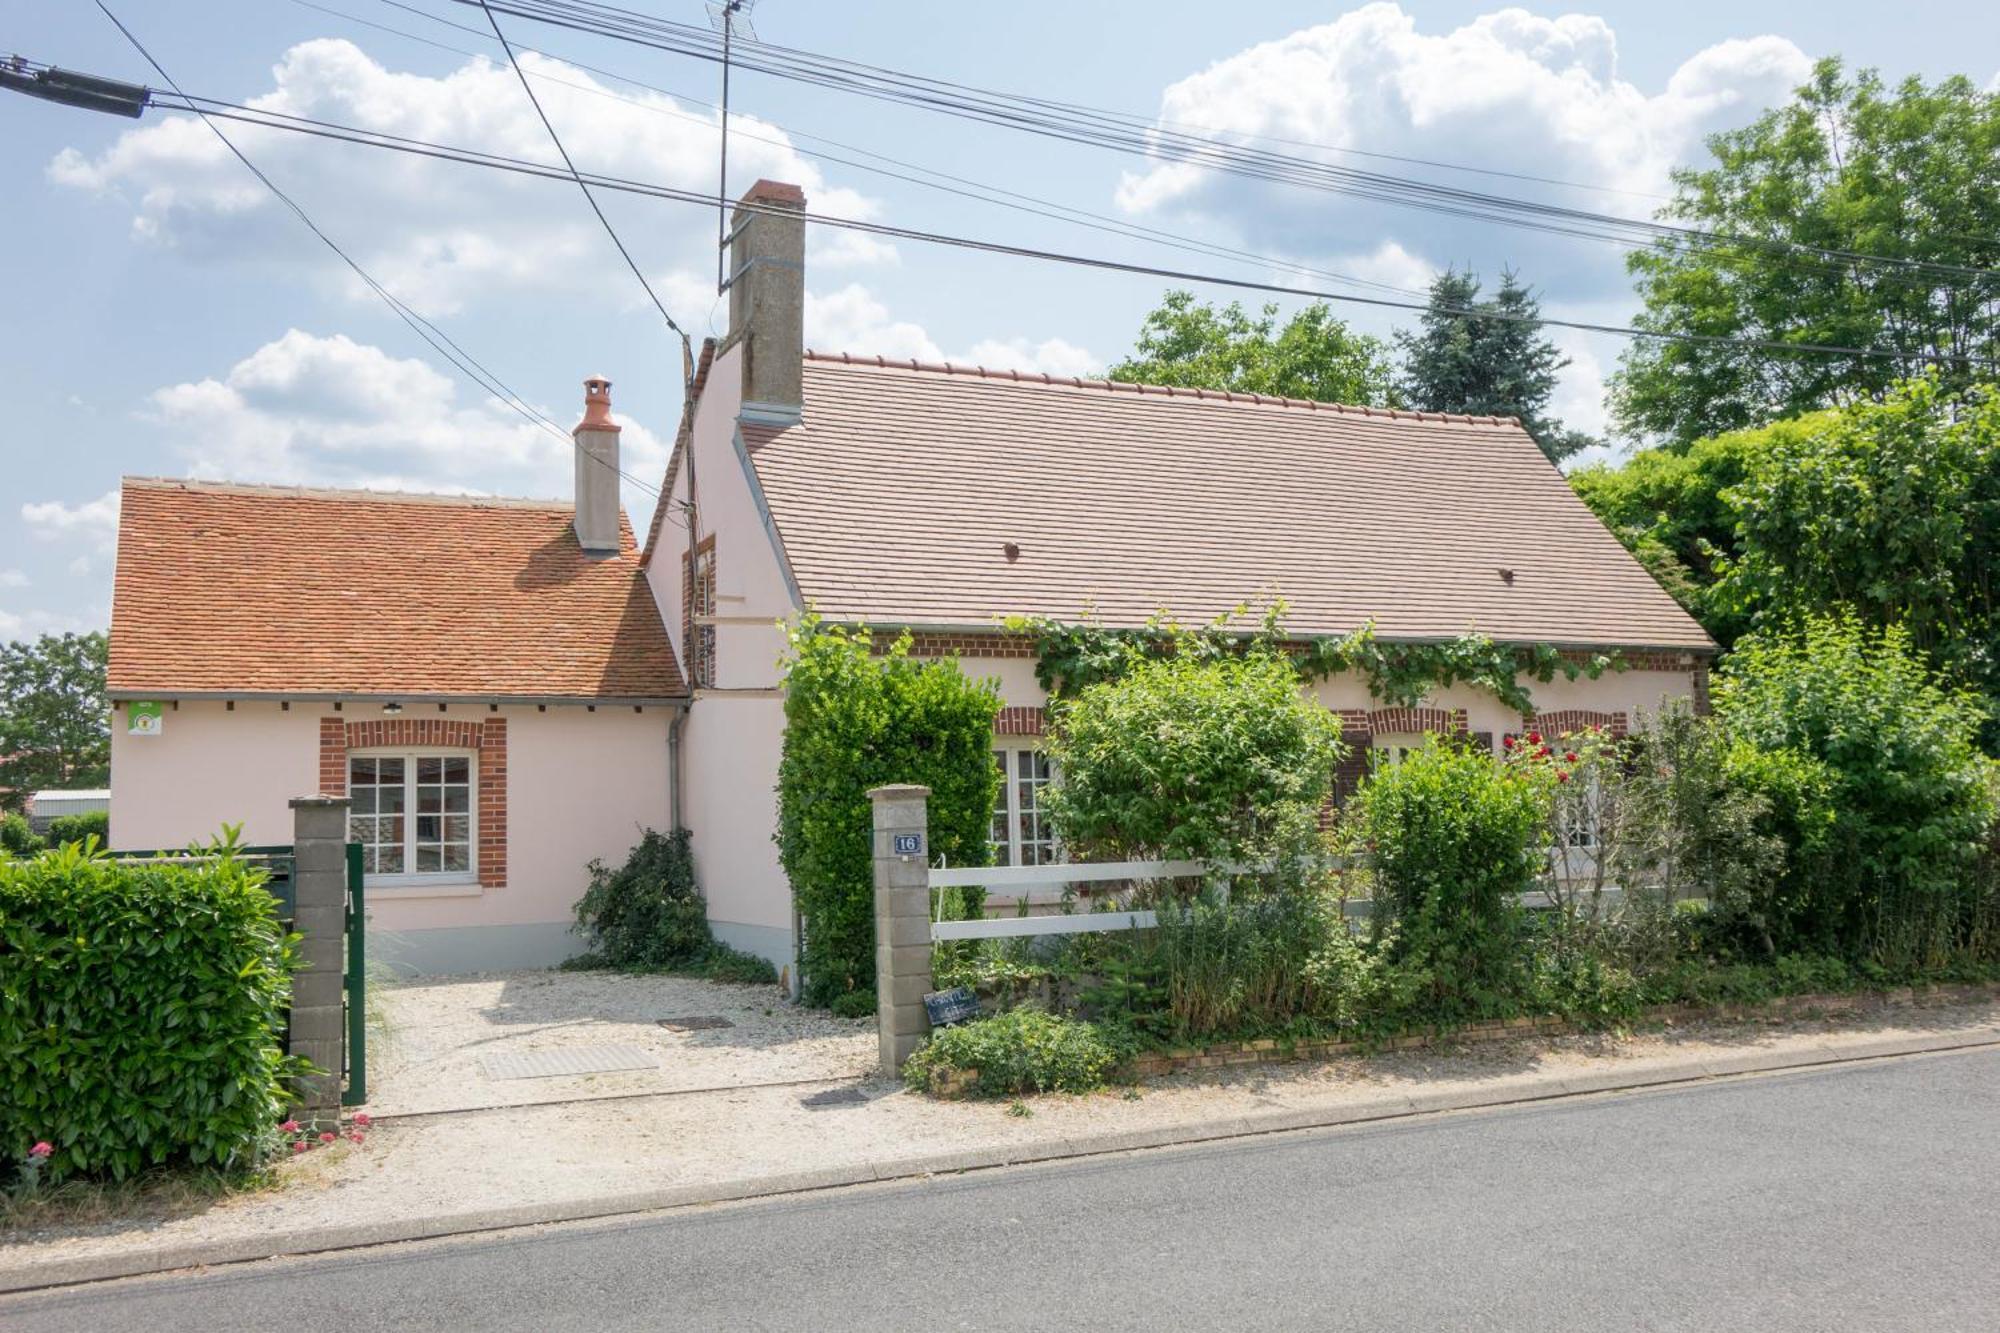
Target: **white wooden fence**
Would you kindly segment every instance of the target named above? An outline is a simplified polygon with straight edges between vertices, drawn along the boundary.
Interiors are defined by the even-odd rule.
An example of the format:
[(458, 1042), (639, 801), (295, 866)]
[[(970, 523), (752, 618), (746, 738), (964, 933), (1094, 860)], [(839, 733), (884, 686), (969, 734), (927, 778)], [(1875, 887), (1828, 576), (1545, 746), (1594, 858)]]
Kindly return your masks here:
[[(1209, 877), (1247, 872), (1249, 867), (1211, 865), (1201, 861), (1132, 861), (1088, 864), (1063, 863), (1044, 866), (933, 868), (927, 873), (930, 889), (978, 887), (1022, 894), (1021, 903), (1048, 906), (1061, 901), (1060, 897), (1035, 897), (1033, 889), (1063, 890), (1076, 885)], [(1050, 936), (1152, 928), (1158, 924), (1153, 910), (1114, 909), (948, 921), (932, 919), (932, 941)], [(1532, 890), (1520, 896), (1521, 905), (1530, 909), (1556, 907), (1557, 899), (1545, 890)], [(1372, 914), (1372, 899), (1352, 898), (1343, 901), (1344, 914), (1355, 919)], [(1605, 911), (1617, 911), (1624, 895), (1618, 886), (1606, 885), (1598, 905)], [(1355, 862), (1341, 857), (1334, 868), (1353, 868)]]

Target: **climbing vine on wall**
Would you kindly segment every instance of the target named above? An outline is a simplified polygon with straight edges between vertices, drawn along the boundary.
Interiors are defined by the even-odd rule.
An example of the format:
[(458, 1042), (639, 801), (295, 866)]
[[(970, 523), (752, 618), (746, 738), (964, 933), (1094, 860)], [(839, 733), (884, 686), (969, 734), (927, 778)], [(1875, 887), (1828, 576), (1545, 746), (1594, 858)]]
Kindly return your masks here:
[(1572, 681), (1626, 668), (1615, 652), (1582, 657), (1568, 656), (1552, 644), (1501, 644), (1484, 635), (1469, 633), (1447, 640), (1425, 642), (1385, 641), (1377, 636), (1372, 622), (1346, 635), (1293, 639), (1283, 635), (1284, 603), (1269, 607), (1253, 632), (1230, 627), (1249, 612), (1241, 606), (1206, 626), (1189, 629), (1158, 613), (1142, 628), (1109, 628), (1093, 623), (1069, 623), (1038, 617), (1014, 617), (1005, 622), (1008, 632), (1028, 636), (1035, 646), (1038, 681), (1054, 700), (1064, 699), (1093, 682), (1120, 677), (1136, 662), (1171, 656), (1204, 660), (1237, 655), (1253, 644), (1279, 644), (1293, 659), (1303, 680), (1313, 681), (1352, 670), (1362, 676), (1373, 698), (1388, 706), (1413, 707), (1434, 691), (1463, 683), (1489, 692), (1509, 707), (1524, 714), (1534, 711), (1527, 681), (1548, 683), (1560, 675)]

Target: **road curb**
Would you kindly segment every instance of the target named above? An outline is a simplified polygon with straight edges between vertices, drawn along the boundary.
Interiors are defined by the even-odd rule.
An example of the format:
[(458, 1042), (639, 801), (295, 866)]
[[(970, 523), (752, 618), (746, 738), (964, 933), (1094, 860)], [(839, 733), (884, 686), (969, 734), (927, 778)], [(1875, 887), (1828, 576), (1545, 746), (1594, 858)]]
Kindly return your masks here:
[(1793, 1050), (1704, 1059), (1666, 1068), (1581, 1075), (1526, 1087), (1387, 1096), (1364, 1102), (1227, 1117), (1196, 1124), (1099, 1133), (1046, 1142), (936, 1153), (909, 1158), (568, 1201), (462, 1212), (427, 1218), (327, 1227), (276, 1237), (258, 1237), (182, 1245), (137, 1253), (57, 1260), (0, 1276), (0, 1296), (188, 1269), (239, 1264), (448, 1237), (821, 1191), (828, 1189), (1306, 1130), (1409, 1119), (1461, 1111), (1559, 1101), (1608, 1093), (1726, 1080), (1752, 1075), (1862, 1063), (1901, 1056), (2000, 1047), (2000, 1029), (1977, 1032), (1880, 1039), (1836, 1046), (1822, 1043)]

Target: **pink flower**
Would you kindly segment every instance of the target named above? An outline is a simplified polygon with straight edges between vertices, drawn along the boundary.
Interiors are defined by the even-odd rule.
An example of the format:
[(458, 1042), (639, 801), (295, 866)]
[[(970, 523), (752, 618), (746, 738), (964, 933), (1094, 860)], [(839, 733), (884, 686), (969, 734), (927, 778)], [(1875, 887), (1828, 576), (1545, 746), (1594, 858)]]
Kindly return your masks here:
[(299, 1123), (294, 1119), (288, 1119), (279, 1126), (280, 1130), (287, 1133), (297, 1133), (301, 1127)]
[(327, 1131), (320, 1133), (319, 1138), (320, 1142), (330, 1144), (337, 1141), (338, 1136), (333, 1132)]
[(292, 1144), (292, 1151), (296, 1154), (302, 1153), (306, 1151), (310, 1145), (304, 1140), (295, 1140)]
[(372, 1124), (372, 1118), (366, 1113), (357, 1113), (352, 1118), (352, 1123), (357, 1126), (362, 1128), (366, 1128)]
[(30, 1156), (44, 1159), (52, 1155), (54, 1151), (53, 1145), (47, 1141), (37, 1141), (30, 1150)]
[(1568, 772), (1560, 771), (1556, 774), (1558, 782), (1565, 783), (1570, 780), (1570, 775)]
[(359, 1144), (364, 1141), (364, 1134), (358, 1131), (349, 1133), (349, 1137), (352, 1142)]

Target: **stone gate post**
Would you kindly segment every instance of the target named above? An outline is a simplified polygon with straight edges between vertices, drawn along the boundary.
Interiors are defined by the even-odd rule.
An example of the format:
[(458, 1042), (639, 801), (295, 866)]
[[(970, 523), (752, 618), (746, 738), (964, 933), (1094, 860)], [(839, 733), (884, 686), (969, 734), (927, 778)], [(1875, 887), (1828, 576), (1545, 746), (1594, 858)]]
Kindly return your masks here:
[(893, 785), (872, 789), (876, 949), (876, 983), (880, 1055), (883, 1071), (894, 1076), (930, 1030), (923, 998), (932, 989), (927, 801), (929, 788), (919, 785)]

